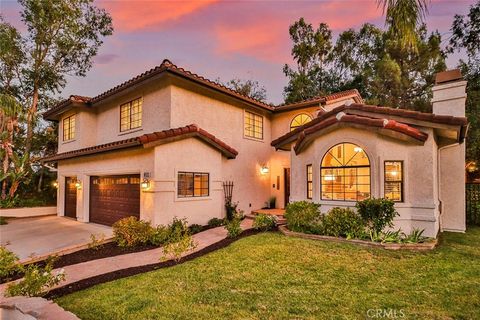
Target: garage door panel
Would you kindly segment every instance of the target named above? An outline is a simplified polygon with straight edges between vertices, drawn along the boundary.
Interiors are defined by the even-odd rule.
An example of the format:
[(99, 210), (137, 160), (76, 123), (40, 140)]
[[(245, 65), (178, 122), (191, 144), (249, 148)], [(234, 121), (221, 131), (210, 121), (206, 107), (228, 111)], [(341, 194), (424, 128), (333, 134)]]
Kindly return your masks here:
[(90, 200), (90, 221), (102, 224), (111, 225), (115, 222), (123, 218), (130, 216), (134, 216), (139, 217), (140, 213), (140, 175), (120, 175), (118, 176), (105, 176), (91, 177)]

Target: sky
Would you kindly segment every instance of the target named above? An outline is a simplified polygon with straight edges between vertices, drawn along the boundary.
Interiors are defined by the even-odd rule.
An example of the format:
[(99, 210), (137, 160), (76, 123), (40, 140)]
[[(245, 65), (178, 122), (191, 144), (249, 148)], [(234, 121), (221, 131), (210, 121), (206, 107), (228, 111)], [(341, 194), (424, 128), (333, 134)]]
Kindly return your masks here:
[[(282, 70), (284, 63), (293, 63), (290, 55), (291, 43), (288, 32), (288, 26), (301, 17), (315, 26), (322, 22), (328, 23), (335, 36), (349, 28), (358, 29), (362, 24), (368, 22), (384, 28), (384, 19), (381, 8), (377, 8), (376, 0), (335, 0), (299, 1), (247, 0), (239, 1), (221, 0), (171, 1), (149, 0), (119, 0), (111, 1), (95, 0), (96, 5), (106, 9), (112, 16), (115, 30), (113, 35), (105, 39), (92, 68), (85, 78), (68, 78), (68, 83), (62, 94), (63, 98), (73, 94), (94, 96), (159, 64), (166, 58), (179, 66), (213, 80), (219, 79), (225, 82), (233, 78), (254, 79), (266, 88), (268, 102), (277, 104), (283, 102), (283, 89), (287, 82)], [(475, 0), (432, 0), (426, 20), (429, 31), (438, 30), (446, 43), (450, 35), (450, 28), (455, 14), (466, 14)], [(19, 16), (20, 7), (16, 1), (0, 0), (0, 12), (6, 20), (24, 32)], [(447, 59), (447, 66), (454, 69), (461, 54), (457, 54)]]

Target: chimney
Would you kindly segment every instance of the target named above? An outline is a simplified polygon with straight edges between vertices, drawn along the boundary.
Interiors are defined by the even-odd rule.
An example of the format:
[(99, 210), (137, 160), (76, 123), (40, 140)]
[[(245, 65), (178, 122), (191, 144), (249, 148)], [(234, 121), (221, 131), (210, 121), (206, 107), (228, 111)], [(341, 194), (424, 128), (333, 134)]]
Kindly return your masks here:
[(465, 91), (466, 89), (467, 81), (464, 81), (461, 73), (459, 69), (455, 69), (442, 72), (436, 74), (435, 80), (435, 84), (432, 89), (433, 93), (432, 108), (433, 113), (439, 115), (447, 115), (461, 117), (465, 117), (465, 103), (467, 95)]

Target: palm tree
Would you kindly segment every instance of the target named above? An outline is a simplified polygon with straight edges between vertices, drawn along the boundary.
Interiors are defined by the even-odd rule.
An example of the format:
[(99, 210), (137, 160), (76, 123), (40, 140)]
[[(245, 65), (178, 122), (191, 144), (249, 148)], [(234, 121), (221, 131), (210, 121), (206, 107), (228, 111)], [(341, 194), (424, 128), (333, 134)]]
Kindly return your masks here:
[(386, 20), (386, 24), (389, 28), (390, 32), (392, 32), (395, 38), (399, 40), (400, 45), (409, 49), (416, 50), (417, 35), (416, 32), (418, 26), (424, 22), (425, 15), (428, 11), (428, 5), (431, 0), (376, 0), (379, 7), (382, 7)]

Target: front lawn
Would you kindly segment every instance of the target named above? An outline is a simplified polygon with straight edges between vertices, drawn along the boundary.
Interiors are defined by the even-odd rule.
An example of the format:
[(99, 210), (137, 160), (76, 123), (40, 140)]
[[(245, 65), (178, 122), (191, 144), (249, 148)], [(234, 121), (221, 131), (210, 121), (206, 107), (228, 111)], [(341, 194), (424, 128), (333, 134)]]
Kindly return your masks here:
[(347, 244), (340, 244), (286, 237), (280, 234), (266, 233), (242, 239), (226, 248), (189, 262), (170, 268), (163, 269), (107, 283), (57, 299), (62, 307), (77, 314), (81, 319), (248, 319), (356, 319), (374, 315), (375, 309), (384, 309), (406, 319), (476, 319), (480, 313), (480, 227), (469, 229), (467, 234), (444, 233), (440, 247), (429, 253), (387, 251), (379, 249), (369, 249)]

